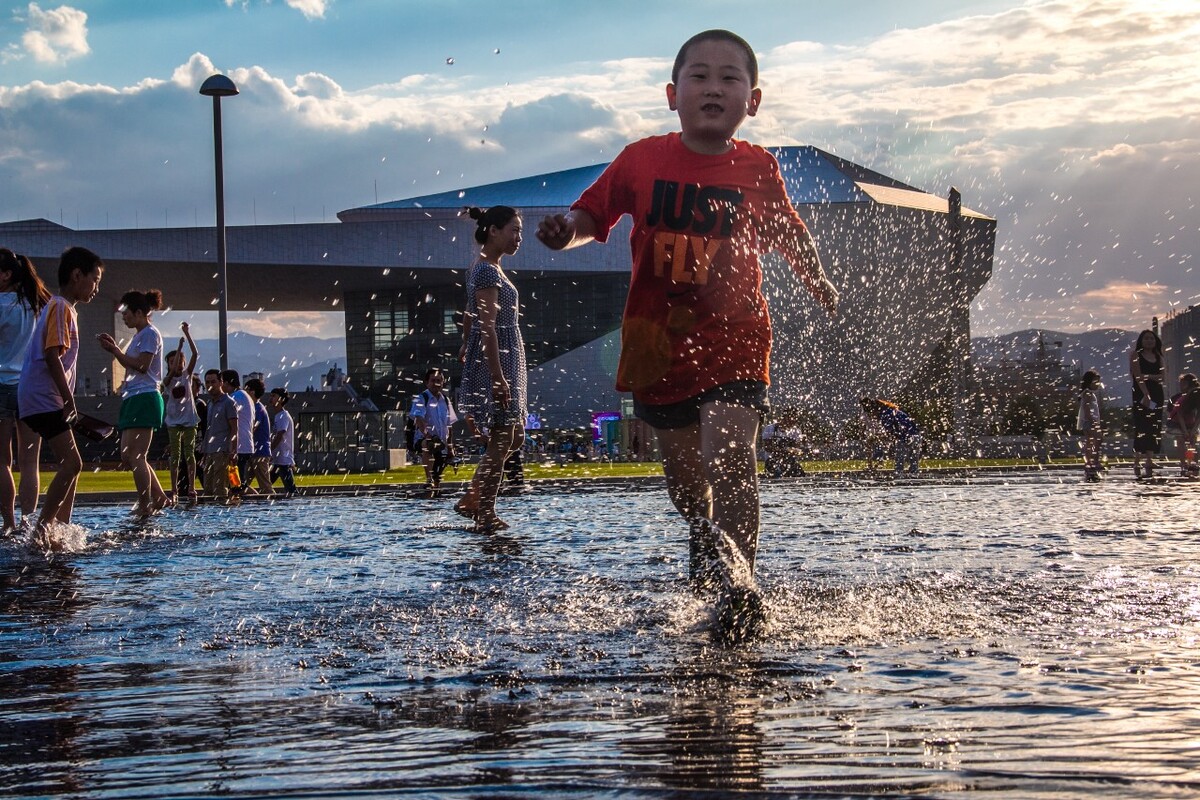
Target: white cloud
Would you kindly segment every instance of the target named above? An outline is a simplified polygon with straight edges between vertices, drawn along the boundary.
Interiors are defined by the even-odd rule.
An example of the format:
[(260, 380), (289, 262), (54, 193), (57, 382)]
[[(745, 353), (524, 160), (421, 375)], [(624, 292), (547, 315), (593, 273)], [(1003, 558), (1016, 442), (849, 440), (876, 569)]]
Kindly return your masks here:
[[(285, 0), (285, 4), (290, 8), (301, 12), (306, 18), (311, 19), (323, 18), (330, 5), (331, 0)], [(245, 9), (249, 7), (251, 0), (224, 0), (226, 6), (231, 8), (238, 5)], [(268, 4), (270, 0), (265, 0)]]
[(30, 3), (26, 9), (28, 29), (22, 36), (23, 49), (36, 60), (43, 63), (60, 64), (89, 53), (87, 22), (87, 13), (64, 5), (55, 9), (43, 11), (37, 3)]
[(328, 0), (286, 0), (286, 4), (290, 7), (301, 12), (307, 19), (323, 18), (327, 9), (329, 4)]
[[(1187, 3), (1151, 5), (1137, 0), (1033, 1), (1001, 15), (967, 17), (914, 30), (898, 30), (854, 48), (798, 41), (761, 53), (763, 107), (742, 134), (764, 145), (810, 143), (940, 195), (956, 184), (968, 206), (999, 218), (996, 265), (973, 324), (982, 332), (1025, 328), (1034, 315), (1082, 320), (1116, 314), (1103, 291), (1125, 279), (1165, 287), (1127, 306), (1143, 315), (1147, 304), (1195, 300), (1200, 284), (1193, 257), (1200, 249), (1194, 186), (1200, 185), (1200, 65), (1192, 44), (1200, 37), (1200, 7)], [(242, 91), (223, 105), (230, 223), (330, 220), (342, 208), (382, 200), (462, 187), (604, 161), (631, 139), (677, 127), (663, 95), (672, 53), (660, 57), (585, 63), (527, 79), (457, 68), (405, 75), (387, 84), (355, 88), (315, 69), (287, 80), (258, 65), (224, 69)], [(211, 122), (197, 86), (217, 68), (198, 52), (164, 80), (149, 78), (129, 87), (37, 82), (0, 88), (7, 137), (0, 153), (0, 181), (21, 191), (0, 195), (0, 219), (46, 216), (73, 224), (70, 208), (78, 208), (82, 226), (133, 225), (133, 217), (210, 225)]]

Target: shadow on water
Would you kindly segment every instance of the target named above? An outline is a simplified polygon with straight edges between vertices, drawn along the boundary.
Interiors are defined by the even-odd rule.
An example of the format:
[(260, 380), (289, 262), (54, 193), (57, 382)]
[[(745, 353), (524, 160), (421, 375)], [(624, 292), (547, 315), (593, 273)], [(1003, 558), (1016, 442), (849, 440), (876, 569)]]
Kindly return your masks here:
[(1200, 719), (1195, 710), (1200, 603), (1199, 493), (1182, 492), (1168, 503), (1117, 483), (1085, 492), (1067, 481), (859, 485), (794, 482), (765, 486), (760, 576), (773, 622), (763, 639), (735, 648), (715, 644), (710, 601), (694, 596), (686, 583), (686, 535), (660, 489), (533, 493), (500, 501), (512, 529), (488, 536), (469, 532), (448, 505), (395, 497), (323, 499), (243, 509), (207, 509), (161, 516), (151, 528), (125, 529), (116, 509), (81, 509), (76, 516), (93, 531), (83, 552), (53, 558), (0, 549), (0, 790), (6, 796), (359, 796), (397, 792), (453, 796), (781, 796), (798, 793), (1045, 797), (1200, 796), (1200, 772), (1193, 757)]

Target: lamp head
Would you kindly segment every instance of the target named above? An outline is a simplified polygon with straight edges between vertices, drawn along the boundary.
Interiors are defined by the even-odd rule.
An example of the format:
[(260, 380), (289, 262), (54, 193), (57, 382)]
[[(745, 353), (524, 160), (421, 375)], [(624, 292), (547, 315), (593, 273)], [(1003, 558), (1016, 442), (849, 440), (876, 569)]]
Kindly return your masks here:
[(223, 97), (237, 95), (239, 91), (231, 79), (222, 74), (214, 74), (205, 80), (200, 88), (199, 93), (206, 96), (215, 97)]

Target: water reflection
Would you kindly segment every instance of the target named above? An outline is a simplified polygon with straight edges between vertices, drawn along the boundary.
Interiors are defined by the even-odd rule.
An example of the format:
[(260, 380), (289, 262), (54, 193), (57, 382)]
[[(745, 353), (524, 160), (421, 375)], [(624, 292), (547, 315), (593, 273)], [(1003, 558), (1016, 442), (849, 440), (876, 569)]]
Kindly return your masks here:
[(629, 739), (627, 749), (653, 765), (645, 768), (646, 775), (665, 786), (686, 789), (747, 792), (764, 788), (763, 752), (767, 737), (759, 722), (762, 700), (761, 677), (749, 666), (736, 660), (701, 658), (698, 663), (667, 678), (673, 697), (667, 701), (661, 735), (643, 740)]

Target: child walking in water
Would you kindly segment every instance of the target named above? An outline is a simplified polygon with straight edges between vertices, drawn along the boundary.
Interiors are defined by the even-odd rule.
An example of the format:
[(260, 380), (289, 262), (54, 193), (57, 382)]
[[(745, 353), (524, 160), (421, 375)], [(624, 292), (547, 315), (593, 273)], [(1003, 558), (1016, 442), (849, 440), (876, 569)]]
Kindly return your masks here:
[(692, 37), (679, 49), (665, 94), (669, 108), (679, 115), (680, 131), (629, 144), (565, 215), (547, 216), (539, 225), (537, 237), (554, 251), (605, 239), (623, 214), (632, 216), (632, 274), (623, 323), (617, 389), (633, 393), (635, 414), (656, 429), (670, 498), (690, 527), (692, 579), (700, 586), (721, 585), (718, 619), (730, 634), (751, 635), (766, 619), (753, 575), (759, 532), (759, 502), (755, 451), (762, 414), (766, 411), (771, 330), (758, 254), (778, 249), (809, 292), (831, 314), (836, 312), (839, 294), (824, 274), (812, 237), (788, 199), (775, 159), (762, 148), (732, 137), (747, 117), (756, 115), (761, 101), (756, 56), (747, 42), (727, 30), (707, 30)]
[[(23, 524), (31, 524), (37, 501), (39, 476), (38, 467), (41, 438), (19, 422), (18, 387), (22, 366), (34, 332), (35, 324), (41, 310), (51, 297), (29, 258), (0, 247), (0, 515), (3, 519), (3, 533), (15, 531), (17, 526), (15, 512), (19, 493)], [(17, 444), (17, 461), (20, 472), (19, 492), (14, 481), (11, 467), (14, 436)]]
[(163, 351), (161, 334), (151, 321), (152, 312), (162, 307), (162, 295), (157, 289), (145, 291), (129, 291), (122, 296), (119, 309), (124, 325), (137, 331), (123, 352), (111, 334), (102, 333), (97, 336), (100, 346), (126, 370), (121, 387), (122, 401), (119, 414), (120, 450), (123, 463), (132, 471), (138, 498), (134, 516), (143, 520), (169, 505), (171, 501), (162, 488), (155, 472), (149, 463), (148, 455), (154, 432), (163, 425), (164, 401), (161, 394)]
[(1100, 392), (1103, 387), (1099, 373), (1095, 370), (1088, 370), (1081, 379), (1081, 392), (1077, 423), (1077, 428), (1083, 435), (1084, 480), (1090, 482), (1099, 481), (1103, 467), (1100, 460), (1100, 449), (1103, 431), (1101, 423)]
[(485, 211), (473, 207), (466, 210), (476, 225), (474, 239), (481, 245), (478, 257), (467, 272), (463, 344), (460, 350), (463, 370), (459, 393), (459, 410), (477, 422), (485, 421), (489, 429), (489, 442), (465, 495), (454, 507), (456, 512), (474, 520), (474, 530), (483, 533), (492, 533), (510, 526), (497, 515), (495, 507), (505, 461), (522, 444), (526, 409), (527, 381), (524, 345), (519, 323), (520, 305), (517, 289), (501, 265), (502, 258), (517, 253), (521, 242), (522, 219), (514, 209), (506, 206), (493, 206)]
[(104, 266), (99, 256), (86, 248), (75, 246), (62, 253), (58, 270), (59, 294), (52, 296), (39, 314), (32, 339), (24, 360), (18, 391), (18, 404), (22, 421), (48, 444), (59, 463), (55, 475), (47, 488), (34, 534), (34, 543), (48, 550), (61, 550), (65, 542), (50, 529), (55, 523), (66, 524), (71, 520), (78, 477), (82, 469), (82, 460), (75, 442), (72, 425), (78, 416), (73, 395), (80, 342), (77, 321), (76, 304), (90, 302), (98, 292)]

